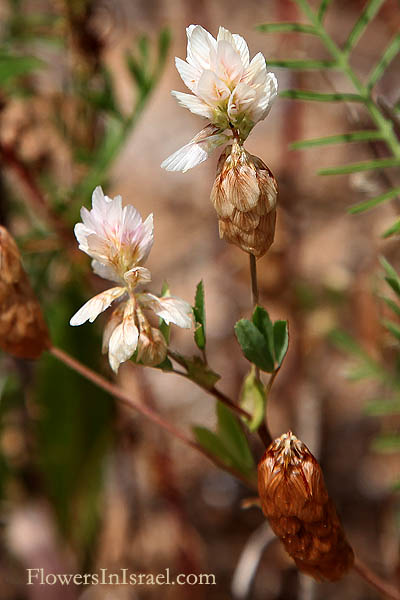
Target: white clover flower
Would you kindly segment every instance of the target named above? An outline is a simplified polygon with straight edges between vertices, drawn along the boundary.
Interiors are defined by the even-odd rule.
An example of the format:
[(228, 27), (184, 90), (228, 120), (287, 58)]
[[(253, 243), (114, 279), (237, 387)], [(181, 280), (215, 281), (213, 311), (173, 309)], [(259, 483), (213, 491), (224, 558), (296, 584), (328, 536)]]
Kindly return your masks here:
[[(100, 185), (94, 191), (92, 197), (92, 210), (81, 209), (82, 222), (75, 225), (75, 234), (79, 243), (79, 248), (93, 258), (92, 265), (94, 272), (104, 278), (120, 284), (96, 295), (83, 305), (70, 320), (70, 325), (77, 326), (87, 321), (92, 322), (116, 300), (120, 300), (104, 330), (103, 341), (103, 353), (108, 351), (110, 365), (116, 373), (120, 364), (131, 358), (137, 348), (139, 357), (150, 357), (146, 364), (150, 364), (151, 358), (159, 360), (158, 364), (164, 360), (167, 350), (166, 344), (162, 344), (160, 337), (150, 325), (142, 310), (151, 310), (168, 324), (173, 323), (186, 329), (192, 326), (192, 310), (188, 303), (174, 296), (160, 297), (139, 290), (151, 281), (150, 271), (142, 265), (147, 258), (153, 243), (153, 219), (151, 214), (143, 223), (141, 216), (132, 205), (122, 206), (122, 198), (118, 196), (112, 199), (104, 195)], [(140, 348), (145, 344), (147, 348)]]
[(249, 51), (246, 41), (240, 36), (220, 26), (217, 39), (199, 25), (190, 25), (187, 29), (187, 60), (175, 59), (177, 69), (184, 83), (194, 95), (176, 91), (172, 92), (180, 104), (192, 112), (208, 119), (211, 123), (186, 145), (166, 159), (161, 166), (167, 170), (184, 172), (204, 161), (215, 148), (229, 140), (230, 136), (223, 132), (229, 129), (243, 142), (255, 124), (266, 117), (277, 94), (278, 83), (275, 75), (267, 71), (265, 58), (259, 51), (250, 62)]

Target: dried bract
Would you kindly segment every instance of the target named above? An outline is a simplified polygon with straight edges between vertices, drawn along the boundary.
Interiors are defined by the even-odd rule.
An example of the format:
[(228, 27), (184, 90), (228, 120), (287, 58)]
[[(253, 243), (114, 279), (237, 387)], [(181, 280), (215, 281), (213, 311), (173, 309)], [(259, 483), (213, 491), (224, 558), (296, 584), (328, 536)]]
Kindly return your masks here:
[(5, 228), (0, 226), (0, 346), (3, 350), (20, 358), (33, 359), (38, 358), (45, 349), (51, 347), (49, 333), (39, 304), (32, 289), (27, 276), (22, 266), (19, 250), (14, 240)]
[(262, 508), (273, 530), (283, 543), (286, 550), (293, 559), (300, 570), (312, 576), (316, 579), (334, 581), (339, 579), (353, 566), (354, 554), (346, 539), (344, 531), (332, 501), (329, 497), (320, 466), (306, 446), (289, 431), (272, 442), (258, 465), (258, 485)]
[(232, 146), (227, 147), (221, 156), (218, 165), (216, 178), (211, 193), (211, 199), (219, 218), (219, 225), (220, 237), (238, 246), (243, 250), (257, 257), (263, 256), (271, 245), (274, 239), (276, 217), (277, 185), (275, 178), (271, 172), (261, 159), (248, 153), (241, 144), (235, 141)]

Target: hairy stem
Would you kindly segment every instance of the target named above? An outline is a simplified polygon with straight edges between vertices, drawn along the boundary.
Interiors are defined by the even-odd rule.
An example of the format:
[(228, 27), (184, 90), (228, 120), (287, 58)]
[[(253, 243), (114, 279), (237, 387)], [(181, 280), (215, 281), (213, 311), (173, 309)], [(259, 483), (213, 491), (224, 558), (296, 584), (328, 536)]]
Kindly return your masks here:
[(166, 420), (160, 415), (146, 404), (138, 403), (128, 394), (118, 386), (109, 381), (59, 348), (53, 346), (48, 350), (51, 354), (67, 366), (81, 375), (116, 398), (123, 405), (139, 412), (154, 423), (189, 447), (197, 451), (206, 457), (217, 466), (230, 473), (249, 487), (254, 488), (254, 482), (235, 469), (229, 467), (206, 450), (173, 424)]

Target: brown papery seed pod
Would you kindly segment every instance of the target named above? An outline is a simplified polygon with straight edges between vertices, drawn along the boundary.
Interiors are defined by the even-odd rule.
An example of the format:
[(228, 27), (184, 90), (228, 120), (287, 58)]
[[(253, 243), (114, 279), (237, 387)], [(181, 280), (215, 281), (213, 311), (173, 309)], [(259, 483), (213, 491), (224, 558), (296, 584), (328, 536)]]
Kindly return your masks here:
[(334, 581), (339, 579), (352, 567), (354, 560), (354, 553), (348, 542), (333, 503), (328, 494), (320, 466), (306, 446), (289, 431), (273, 441), (266, 451), (258, 466), (258, 486), (262, 509), (276, 535), (281, 539), (287, 552), (294, 560), (298, 568), (318, 580)]
[(257, 257), (263, 256), (271, 245), (274, 239), (276, 215), (277, 185), (275, 178), (271, 172), (261, 159), (250, 154), (235, 140), (232, 146), (228, 146), (222, 154), (218, 162), (217, 175), (211, 193), (211, 199), (219, 218), (219, 227), (220, 237), (238, 246), (243, 250)]
[(39, 357), (42, 352), (51, 345), (48, 330), (39, 304), (30, 285), (28, 278), (22, 266), (19, 250), (14, 240), (5, 228), (0, 226), (0, 346), (3, 350), (20, 358), (34, 359)]

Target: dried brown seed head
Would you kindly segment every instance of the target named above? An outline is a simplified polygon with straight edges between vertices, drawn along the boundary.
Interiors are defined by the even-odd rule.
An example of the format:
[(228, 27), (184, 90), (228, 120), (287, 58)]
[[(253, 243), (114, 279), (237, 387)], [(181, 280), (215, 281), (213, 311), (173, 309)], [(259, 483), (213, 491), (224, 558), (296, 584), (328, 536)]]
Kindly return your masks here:
[(248, 153), (239, 142), (234, 141), (232, 146), (227, 147), (220, 157), (217, 170), (217, 175), (211, 193), (211, 199), (219, 218), (219, 225), (220, 237), (238, 246), (243, 250), (258, 257), (264, 255), (274, 240), (276, 213), (277, 185), (275, 178), (269, 169), (259, 158)]
[(38, 358), (43, 351), (51, 346), (48, 330), (39, 304), (30, 285), (28, 278), (22, 266), (19, 250), (14, 240), (5, 228), (0, 226), (0, 347), (5, 351), (18, 357), (31, 359)]
[(262, 508), (273, 530), (283, 543), (287, 552), (295, 561), (299, 569), (319, 580), (326, 579), (332, 581), (339, 579), (350, 569), (354, 560), (354, 554), (346, 539), (344, 531), (332, 501), (329, 497), (320, 466), (306, 446), (289, 431), (272, 442), (258, 465), (258, 486)]

